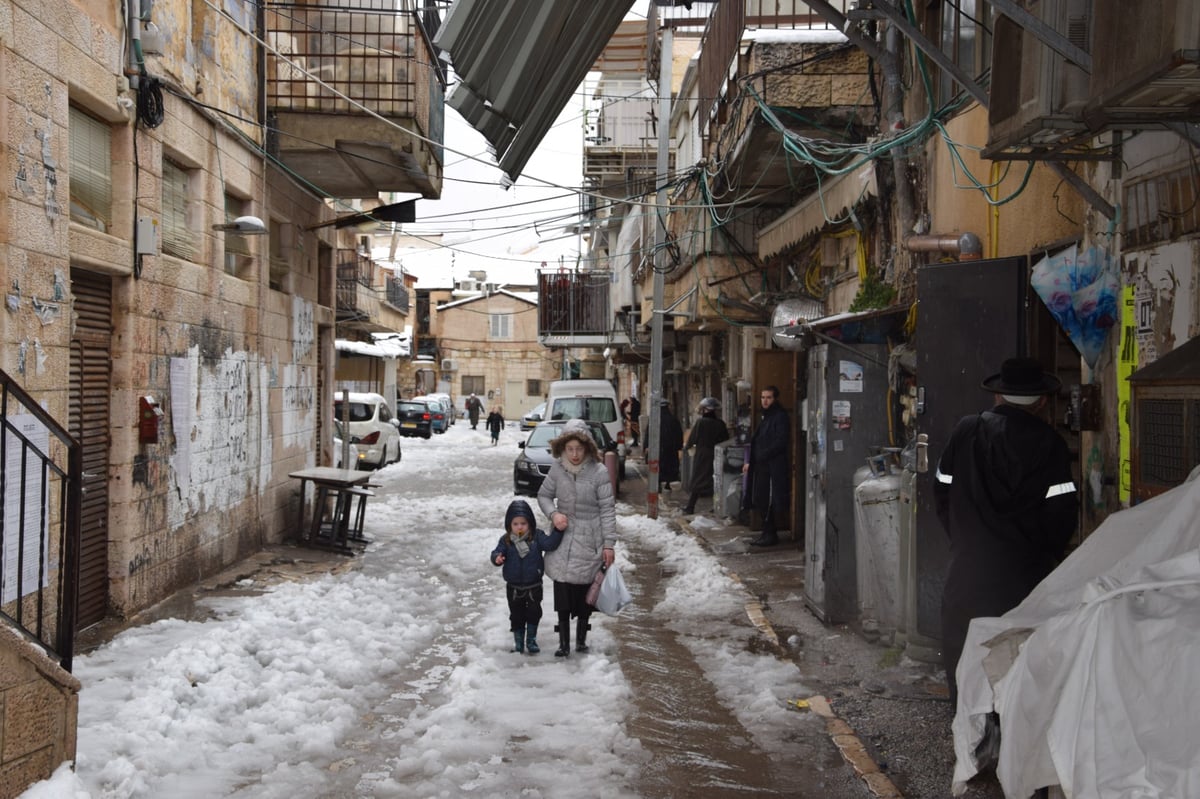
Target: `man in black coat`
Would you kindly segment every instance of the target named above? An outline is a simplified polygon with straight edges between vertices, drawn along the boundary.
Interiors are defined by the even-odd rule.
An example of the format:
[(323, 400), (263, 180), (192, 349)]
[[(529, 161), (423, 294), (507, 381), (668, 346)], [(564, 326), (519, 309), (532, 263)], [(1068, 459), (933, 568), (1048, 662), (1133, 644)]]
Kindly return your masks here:
[(743, 466), (743, 472), (747, 474), (747, 484), (742, 503), (743, 508), (755, 508), (763, 519), (761, 537), (751, 542), (751, 546), (772, 546), (778, 544), (776, 513), (787, 510), (790, 485), (789, 451), (790, 423), (786, 410), (778, 403), (779, 389), (771, 384), (760, 391), (762, 415), (750, 441), (749, 459)]
[(1071, 470), (1071, 457), (1065, 441), (1038, 414), (1061, 385), (1057, 378), (1043, 372), (1036, 359), (1020, 358), (1005, 360), (999, 373), (986, 378), (980, 387), (995, 394), (996, 404), (992, 409), (959, 420), (939, 460), (933, 489), (937, 512), (950, 540), (950, 564), (943, 594), (942, 617), (943, 658), (952, 701), (957, 701), (956, 670), (971, 618), (1000, 616), (1020, 603), (1061, 560), (1078, 522), (1078, 497)]
[(660, 403), (659, 432), (659, 476), (660, 484), (665, 490), (670, 491), (670, 483), (680, 481), (680, 451), (683, 445), (683, 433), (681, 424), (675, 416), (670, 412), (668, 400), (661, 398)]

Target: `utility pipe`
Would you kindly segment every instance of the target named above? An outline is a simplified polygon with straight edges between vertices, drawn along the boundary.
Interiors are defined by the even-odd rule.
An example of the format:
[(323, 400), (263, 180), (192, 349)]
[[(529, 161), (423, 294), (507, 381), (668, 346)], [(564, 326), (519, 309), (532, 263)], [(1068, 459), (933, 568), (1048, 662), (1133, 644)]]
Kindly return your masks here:
[(982, 242), (977, 234), (970, 232), (956, 234), (939, 234), (913, 235), (904, 239), (904, 246), (911, 252), (939, 252), (959, 255), (959, 260), (980, 260), (982, 256)]

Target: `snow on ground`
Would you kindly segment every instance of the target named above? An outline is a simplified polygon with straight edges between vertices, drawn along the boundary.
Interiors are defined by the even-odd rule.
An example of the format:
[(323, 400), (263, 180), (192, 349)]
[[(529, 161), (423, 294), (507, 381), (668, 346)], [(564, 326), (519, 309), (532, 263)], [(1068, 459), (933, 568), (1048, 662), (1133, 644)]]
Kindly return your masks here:
[[(502, 532), (504, 512), (512, 498), (512, 463), (523, 435), (511, 423), (493, 448), (487, 433), (460, 422), (445, 435), (404, 441), (403, 459), (375, 475), (383, 487), (368, 509), (366, 533), (373, 541), (356, 569), (303, 582), (283, 582), (263, 594), (205, 600), (216, 617), (205, 622), (170, 619), (126, 630), (94, 652), (75, 658), (75, 673), (81, 683), (77, 764), (23, 793), (23, 799), (127, 799), (131, 797), (318, 797), (345, 789), (337, 774), (347, 762), (367, 763), (351, 795), (379, 797), (487, 796), (578, 797), (631, 795), (640, 765), (649, 757), (625, 731), (624, 712), (632, 691), (617, 660), (612, 628), (622, 620), (596, 617), (589, 656), (555, 660), (551, 596), (543, 602), (542, 654), (533, 658), (512, 653), (502, 579), (487, 557)], [(789, 724), (782, 700), (807, 693), (792, 665), (747, 652), (734, 627), (746, 597), (734, 579), (692, 539), (619, 503), (619, 531), (629, 543), (655, 552), (674, 571), (656, 613), (673, 620), (722, 697), (752, 731)], [(624, 548), (618, 550), (618, 564), (628, 576), (637, 573)]]

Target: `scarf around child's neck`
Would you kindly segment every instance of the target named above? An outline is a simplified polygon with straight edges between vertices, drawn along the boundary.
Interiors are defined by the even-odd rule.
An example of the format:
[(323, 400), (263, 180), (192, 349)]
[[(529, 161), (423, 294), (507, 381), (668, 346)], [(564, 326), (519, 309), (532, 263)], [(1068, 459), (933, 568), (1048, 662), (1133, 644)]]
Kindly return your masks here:
[(516, 531), (510, 531), (509, 536), (510, 543), (516, 548), (519, 557), (524, 558), (530, 549), (530, 540), (532, 536), (532, 530), (528, 530), (519, 535)]

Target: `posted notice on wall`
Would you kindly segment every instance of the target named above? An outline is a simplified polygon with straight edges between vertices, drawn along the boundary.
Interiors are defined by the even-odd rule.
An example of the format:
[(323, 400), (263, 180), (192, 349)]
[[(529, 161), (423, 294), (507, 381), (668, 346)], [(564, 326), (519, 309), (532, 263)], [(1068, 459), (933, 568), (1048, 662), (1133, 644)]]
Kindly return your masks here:
[(864, 393), (864, 370), (861, 364), (847, 360), (839, 360), (839, 391), (843, 393)]
[[(31, 414), (19, 414), (9, 417), (9, 422), (30, 444), (25, 443), (13, 432), (5, 427), (5, 452), (4, 543), (0, 556), (3, 562), (0, 571), (0, 602), (9, 603), (18, 598), (18, 590), (25, 596), (49, 584), (49, 573), (58, 566), (49, 562), (49, 497), (43, 499), (44, 479), (40, 461), (28, 444), (42, 452), (48, 451), (49, 431)], [(24, 475), (22, 471), (23, 452), (27, 453), (24, 459)], [(40, 569), (44, 569), (40, 583), (38, 578)], [(48, 558), (46, 564), (41, 562), (42, 557)]]

